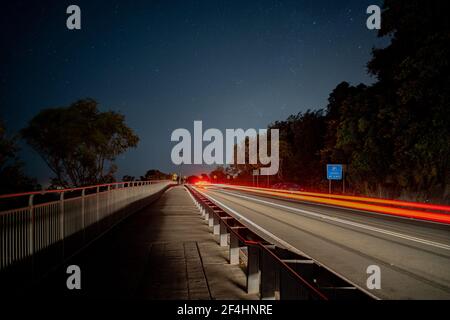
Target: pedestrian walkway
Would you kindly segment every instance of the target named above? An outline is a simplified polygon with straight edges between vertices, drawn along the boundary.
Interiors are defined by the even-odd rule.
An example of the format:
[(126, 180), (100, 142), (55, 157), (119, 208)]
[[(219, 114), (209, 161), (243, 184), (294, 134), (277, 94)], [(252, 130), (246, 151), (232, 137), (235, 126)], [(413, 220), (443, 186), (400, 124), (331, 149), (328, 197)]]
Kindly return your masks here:
[[(246, 279), (243, 265), (228, 265), (228, 249), (218, 245), (218, 238), (210, 232), (210, 228), (199, 213), (186, 189), (181, 186), (170, 188), (158, 201), (133, 215), (112, 230), (106, 235), (69, 261), (59, 270), (36, 287), (35, 294), (41, 294), (87, 298), (128, 298), (161, 299), (257, 299), (257, 295), (250, 295), (245, 292)], [(66, 287), (67, 274), (64, 269), (71, 264), (80, 265), (82, 277), (82, 289), (78, 291), (69, 291)]]

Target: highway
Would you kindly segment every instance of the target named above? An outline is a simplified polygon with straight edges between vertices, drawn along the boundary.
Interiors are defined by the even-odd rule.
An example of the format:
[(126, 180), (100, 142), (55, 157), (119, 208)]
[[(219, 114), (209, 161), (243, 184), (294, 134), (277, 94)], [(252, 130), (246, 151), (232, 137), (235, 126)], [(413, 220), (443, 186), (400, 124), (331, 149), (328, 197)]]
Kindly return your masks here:
[[(344, 278), (351, 283), (379, 299), (450, 299), (450, 225), (416, 220), (357, 210), (298, 201), (267, 195), (257, 194), (247, 191), (230, 189), (217, 186), (204, 186), (195, 188), (267, 241), (309, 257), (328, 269)], [(368, 290), (366, 282), (368, 278), (367, 267), (372, 265), (380, 266), (381, 272), (381, 289)]]

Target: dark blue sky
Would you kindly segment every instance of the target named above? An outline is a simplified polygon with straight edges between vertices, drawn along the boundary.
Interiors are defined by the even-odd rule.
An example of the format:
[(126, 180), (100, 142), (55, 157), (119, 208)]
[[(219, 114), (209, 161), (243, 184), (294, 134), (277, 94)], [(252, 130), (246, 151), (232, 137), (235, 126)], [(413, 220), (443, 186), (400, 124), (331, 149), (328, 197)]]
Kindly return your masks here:
[[(0, 94), (1, 116), (11, 134), (23, 128), (32, 117), (43, 108), (67, 105), (81, 98), (90, 97), (100, 102), (102, 110), (112, 109), (124, 113), (128, 124), (141, 138), (138, 148), (129, 151), (118, 159), (119, 170), (117, 177), (127, 174), (139, 176), (148, 169), (157, 168), (167, 172), (177, 170), (170, 162), (170, 151), (174, 144), (170, 142), (171, 132), (178, 127), (192, 130), (193, 120), (203, 120), (204, 128), (265, 128), (268, 124), (305, 110), (325, 107), (327, 96), (338, 83), (345, 80), (353, 84), (375, 81), (366, 74), (366, 67), (372, 48), (386, 45), (386, 40), (377, 39), (376, 32), (365, 27), (367, 5), (382, 3), (374, 0), (328, 1), (223, 0), (185, 1), (66, 1), (54, 0), (50, 1), (17, 1), (13, 4), (2, 4), (0, 23), (2, 48), (0, 70)], [(44, 182), (52, 175), (37, 155), (22, 143), (21, 157), (27, 163), (26, 172)], [(82, 31), (70, 31), (66, 29), (66, 7), (71, 4), (80, 5), (82, 14)], [(200, 168), (185, 168), (185, 173), (201, 172)]]

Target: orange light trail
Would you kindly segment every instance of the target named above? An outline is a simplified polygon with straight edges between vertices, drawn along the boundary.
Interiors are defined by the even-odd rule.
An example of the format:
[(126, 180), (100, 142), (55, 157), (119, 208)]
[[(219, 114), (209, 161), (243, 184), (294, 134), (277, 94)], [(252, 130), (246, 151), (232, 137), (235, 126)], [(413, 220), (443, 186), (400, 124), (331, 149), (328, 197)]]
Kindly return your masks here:
[[(416, 219), (431, 221), (448, 224), (450, 224), (450, 214), (436, 213), (420, 211), (401, 208), (388, 207), (379, 205), (363, 203), (354, 201), (363, 201), (382, 200), (377, 203), (386, 204), (390, 204), (401, 205), (402, 201), (389, 200), (360, 197), (346, 196), (331, 196), (325, 198), (326, 194), (317, 193), (282, 191), (275, 189), (268, 189), (244, 187), (237, 186), (223, 185), (224, 187), (232, 189), (238, 189), (251, 191), (256, 193), (304, 201), (323, 204), (331, 205), (353, 209), (368, 211), (397, 216)], [(406, 202), (407, 204), (428, 205), (425, 204)], [(450, 208), (445, 206), (441, 206), (447, 208), (447, 212)], [(360, 200), (362, 199), (370, 199), (368, 200)]]
[(443, 211), (450, 213), (450, 206), (430, 204), (397, 200), (392, 200), (386, 199), (355, 196), (333, 195), (322, 193), (304, 192), (296, 191), (292, 191), (273, 189), (265, 189), (268, 190), (277, 192), (297, 194), (309, 196), (328, 198), (347, 200), (354, 201), (366, 202), (391, 205), (398, 206), (402, 206), (411, 208), (426, 209), (428, 210)]

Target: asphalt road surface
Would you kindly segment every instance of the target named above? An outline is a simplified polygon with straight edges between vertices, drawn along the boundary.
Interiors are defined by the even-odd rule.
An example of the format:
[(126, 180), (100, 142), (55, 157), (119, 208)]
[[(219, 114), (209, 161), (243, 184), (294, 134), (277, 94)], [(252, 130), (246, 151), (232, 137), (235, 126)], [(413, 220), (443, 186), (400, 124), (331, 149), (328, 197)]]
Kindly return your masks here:
[[(300, 202), (268, 196), (255, 195), (249, 192), (212, 187), (198, 189), (260, 236), (271, 242), (308, 256), (333, 272), (338, 274), (353, 284), (380, 299), (450, 299), (450, 226), (441, 224), (387, 216), (379, 214)], [(367, 268), (372, 265), (378, 266), (381, 271), (381, 289), (367, 289), (368, 276)]]

